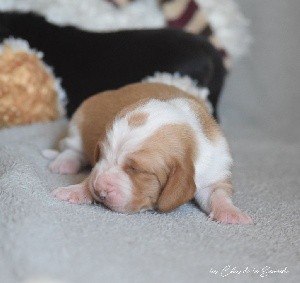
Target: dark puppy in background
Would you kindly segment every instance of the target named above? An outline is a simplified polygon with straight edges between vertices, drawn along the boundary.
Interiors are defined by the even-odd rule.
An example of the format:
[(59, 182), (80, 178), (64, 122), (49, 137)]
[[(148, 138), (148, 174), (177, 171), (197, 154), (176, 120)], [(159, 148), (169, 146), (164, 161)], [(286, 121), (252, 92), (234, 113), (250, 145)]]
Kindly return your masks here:
[(172, 73), (178, 72), (182, 75), (187, 75), (198, 82), (199, 86), (207, 87), (210, 92), (208, 98), (212, 104), (214, 111), (213, 116), (217, 117), (216, 108), (226, 73), (220, 54), (208, 41), (206, 37), (192, 35), (179, 30), (166, 29), (144, 30), (133, 30), (105, 33), (84, 31), (70, 26), (60, 27), (49, 23), (42, 17), (32, 13), (0, 12), (0, 41), (10, 36), (26, 39), (31, 47), (43, 52), (45, 62), (54, 68), (55, 74), (62, 78), (62, 84), (67, 92), (69, 102), (67, 106), (68, 116), (72, 115), (81, 102), (94, 93), (109, 89), (115, 89), (127, 84), (139, 81), (157, 71)]

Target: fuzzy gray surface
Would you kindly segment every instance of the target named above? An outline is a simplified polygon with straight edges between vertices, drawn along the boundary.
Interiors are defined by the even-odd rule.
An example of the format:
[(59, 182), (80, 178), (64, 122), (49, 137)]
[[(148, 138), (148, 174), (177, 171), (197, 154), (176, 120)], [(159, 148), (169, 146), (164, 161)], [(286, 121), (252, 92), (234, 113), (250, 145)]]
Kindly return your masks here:
[[(66, 121), (0, 130), (0, 283), (16, 283), (36, 278), (72, 283), (87, 282), (173, 282), (299, 282), (300, 274), (299, 238), (300, 176), (300, 101), (299, 97), (300, 81), (300, 58), (299, 54), (300, 34), (298, 24), (299, 0), (239, 1), (244, 12), (252, 21), (252, 32), (255, 39), (251, 55), (236, 65), (229, 78), (220, 107), (223, 127), (230, 142), (235, 162), (233, 173), (236, 191), (234, 198), (236, 205), (250, 214), (256, 224), (252, 226), (225, 226), (211, 221), (193, 204), (188, 204), (171, 213), (165, 214), (150, 212), (133, 215), (125, 215), (112, 212), (100, 206), (80, 206), (57, 201), (50, 195), (54, 187), (79, 182), (85, 175), (67, 176), (52, 175), (47, 169), (47, 161), (39, 154), (42, 149), (52, 147), (65, 132)], [(228, 265), (242, 271), (248, 267), (249, 273), (230, 275), (223, 279), (221, 270)], [(285, 269), (289, 273), (279, 274), (269, 274), (266, 279), (261, 277), (262, 269), (267, 266), (272, 270)], [(211, 273), (211, 269), (217, 270), (217, 274)]]

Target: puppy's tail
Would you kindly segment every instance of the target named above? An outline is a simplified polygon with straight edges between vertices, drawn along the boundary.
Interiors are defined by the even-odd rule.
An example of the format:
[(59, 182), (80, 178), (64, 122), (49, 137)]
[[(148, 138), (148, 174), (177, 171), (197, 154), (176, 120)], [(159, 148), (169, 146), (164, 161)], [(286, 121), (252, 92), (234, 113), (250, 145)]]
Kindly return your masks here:
[(209, 100), (207, 99), (209, 94), (209, 89), (206, 87), (199, 87), (196, 81), (192, 79), (188, 76), (183, 76), (178, 73), (170, 74), (171, 73), (161, 72), (157, 72), (152, 76), (147, 77), (142, 81), (146, 82), (155, 83), (163, 83), (165, 84), (174, 86), (194, 96), (199, 99), (202, 99), (205, 103), (210, 113), (214, 112), (213, 111), (213, 108)]

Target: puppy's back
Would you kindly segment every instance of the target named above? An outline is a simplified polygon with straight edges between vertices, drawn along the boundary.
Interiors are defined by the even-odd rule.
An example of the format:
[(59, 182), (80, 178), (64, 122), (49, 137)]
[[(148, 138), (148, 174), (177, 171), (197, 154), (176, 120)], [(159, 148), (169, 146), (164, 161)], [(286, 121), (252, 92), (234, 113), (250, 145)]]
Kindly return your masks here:
[(152, 99), (166, 100), (176, 98), (185, 98), (192, 99), (202, 110), (206, 115), (210, 116), (205, 109), (204, 102), (185, 92), (175, 87), (157, 83), (136, 83), (121, 88), (117, 90), (107, 91), (97, 94), (85, 100), (73, 115), (71, 123), (75, 124), (79, 130), (82, 139), (84, 150), (91, 164), (93, 164), (94, 152), (97, 142), (101, 141), (105, 138), (106, 130), (112, 124), (117, 115), (122, 115), (146, 101)]

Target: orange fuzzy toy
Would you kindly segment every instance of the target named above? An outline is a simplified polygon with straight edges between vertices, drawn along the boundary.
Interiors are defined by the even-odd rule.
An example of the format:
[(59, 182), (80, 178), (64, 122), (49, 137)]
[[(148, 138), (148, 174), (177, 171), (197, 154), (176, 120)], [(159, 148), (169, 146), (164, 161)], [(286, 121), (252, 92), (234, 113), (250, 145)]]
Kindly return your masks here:
[(3, 43), (0, 47), (0, 128), (37, 122), (44, 122), (54, 120), (62, 116), (64, 111), (61, 103), (61, 99), (64, 95), (63, 91), (59, 84), (59, 82), (54, 76), (50, 68), (45, 65), (42, 61), (42, 53), (29, 49), (28, 42), (18, 39), (14, 39), (10, 38)]

